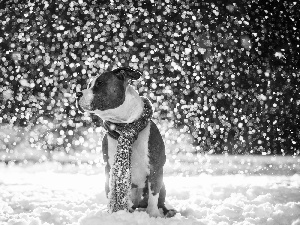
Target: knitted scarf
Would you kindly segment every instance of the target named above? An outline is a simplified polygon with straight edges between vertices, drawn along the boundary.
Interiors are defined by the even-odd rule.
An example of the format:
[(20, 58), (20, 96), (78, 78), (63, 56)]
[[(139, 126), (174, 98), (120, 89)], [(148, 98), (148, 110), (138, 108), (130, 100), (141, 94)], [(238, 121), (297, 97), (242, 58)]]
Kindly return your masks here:
[[(142, 97), (144, 103), (144, 107), (142, 115), (140, 118), (131, 123), (125, 124), (114, 124), (108, 121), (104, 121), (104, 126), (108, 131), (108, 132), (113, 138), (117, 138), (118, 143), (117, 146), (117, 151), (114, 157), (114, 162), (112, 166), (111, 173), (111, 187), (108, 207), (110, 212), (116, 212), (120, 210), (128, 210), (128, 205), (129, 195), (131, 187), (131, 165), (132, 145), (138, 137), (139, 132), (145, 128), (149, 122), (153, 114), (153, 111), (151, 103), (149, 99)], [(113, 126), (116, 129), (112, 129)]]

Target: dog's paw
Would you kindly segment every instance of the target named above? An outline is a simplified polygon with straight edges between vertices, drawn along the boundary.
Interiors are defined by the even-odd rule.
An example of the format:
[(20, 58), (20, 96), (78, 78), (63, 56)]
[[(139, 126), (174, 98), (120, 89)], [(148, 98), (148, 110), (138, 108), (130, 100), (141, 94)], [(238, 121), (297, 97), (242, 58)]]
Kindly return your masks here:
[(130, 208), (129, 207), (128, 212), (132, 213), (136, 210), (134, 208)]
[(147, 215), (148, 213), (150, 217), (162, 217), (162, 215), (159, 209), (154, 207), (149, 207), (146, 209)]
[(168, 211), (165, 215), (166, 218), (170, 218), (175, 216), (177, 213), (177, 211), (173, 209), (169, 210)]

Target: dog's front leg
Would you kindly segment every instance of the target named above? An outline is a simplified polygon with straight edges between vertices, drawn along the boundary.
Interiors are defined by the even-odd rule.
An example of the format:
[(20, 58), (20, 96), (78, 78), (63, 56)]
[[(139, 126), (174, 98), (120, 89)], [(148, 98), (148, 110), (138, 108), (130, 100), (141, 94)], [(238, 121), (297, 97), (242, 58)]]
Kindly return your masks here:
[(106, 165), (105, 166), (105, 175), (106, 179), (105, 184), (105, 188), (106, 196), (108, 197), (110, 190), (109, 184), (110, 174), (110, 170), (111, 168), (109, 163), (108, 148), (108, 140), (107, 135), (106, 133), (102, 141), (102, 145), (103, 159)]
[(163, 181), (162, 183), (163, 175), (163, 169), (161, 168), (159, 169), (150, 169), (150, 174), (148, 182), (148, 205), (146, 211), (150, 216), (155, 217), (162, 217), (162, 216), (159, 210), (158, 205), (160, 191), (162, 187)]

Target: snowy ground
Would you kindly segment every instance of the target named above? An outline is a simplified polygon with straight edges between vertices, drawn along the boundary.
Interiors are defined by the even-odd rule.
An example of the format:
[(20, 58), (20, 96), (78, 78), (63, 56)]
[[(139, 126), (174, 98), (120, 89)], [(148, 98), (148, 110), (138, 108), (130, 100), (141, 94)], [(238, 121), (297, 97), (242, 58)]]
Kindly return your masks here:
[[(50, 224), (61, 225), (65, 224), (96, 225), (124, 224), (133, 225), (138, 224), (145, 225), (166, 224), (170, 225), (223, 224), (240, 224), (244, 225), (257, 224), (300, 225), (300, 159), (288, 157), (232, 157), (216, 156), (202, 157), (184, 161), (170, 159), (166, 167), (166, 174), (165, 181), (167, 189), (167, 204), (179, 212), (175, 217), (167, 219), (163, 218), (151, 218), (144, 212), (137, 212), (131, 213), (121, 212), (109, 215), (106, 210), (107, 201), (104, 192), (104, 176), (102, 166), (62, 164), (55, 162), (47, 162), (39, 164), (5, 165), (4, 163), (0, 164), (0, 224), (17, 225), (33, 225)], [(178, 172), (180, 167), (183, 173)]]

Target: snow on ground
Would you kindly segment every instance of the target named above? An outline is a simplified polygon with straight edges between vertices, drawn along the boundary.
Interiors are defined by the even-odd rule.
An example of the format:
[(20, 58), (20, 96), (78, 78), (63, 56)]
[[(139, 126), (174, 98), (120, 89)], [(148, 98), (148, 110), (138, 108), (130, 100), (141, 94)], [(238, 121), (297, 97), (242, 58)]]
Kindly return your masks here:
[[(197, 174), (193, 171), (198, 171), (201, 166), (195, 162), (184, 165), (170, 160), (166, 168), (167, 173), (164, 179), (167, 189), (167, 205), (177, 210), (178, 214), (172, 218), (151, 218), (144, 212), (127, 213), (123, 211), (109, 215), (106, 208), (107, 202), (104, 191), (104, 179), (103, 168), (86, 164), (78, 166), (71, 164), (62, 165), (56, 162), (47, 162), (39, 164), (7, 165), (0, 163), (0, 225), (35, 225), (48, 224), (61, 225), (65, 224), (82, 225), (114, 225), (118, 224), (131, 225), (165, 225), (196, 225), (200, 224), (207, 225), (219, 224), (238, 225), (262, 224), (279, 225), (300, 225), (300, 185), (299, 158), (278, 157), (276, 163), (268, 158), (256, 160), (256, 164), (247, 163), (246, 158), (222, 157), (210, 157), (210, 168)], [(267, 173), (250, 173), (258, 168), (266, 168), (266, 164), (268, 168), (282, 165), (281, 172), (276, 174), (276, 169), (271, 174)], [(186, 172), (182, 174), (170, 172), (172, 167), (178, 170), (179, 164)], [(217, 172), (228, 167), (232, 168), (225, 173)], [(191, 176), (183, 176), (189, 169)], [(249, 173), (241, 172), (241, 167)], [(208, 167), (206, 159), (204, 166)], [(239, 164), (244, 159), (246, 163)], [(246, 168), (245, 164), (252, 166)], [(219, 165), (223, 162), (223, 168)], [(231, 167), (226, 164), (231, 163)]]

